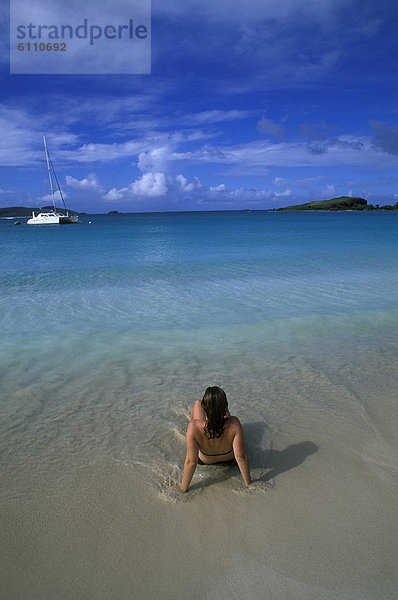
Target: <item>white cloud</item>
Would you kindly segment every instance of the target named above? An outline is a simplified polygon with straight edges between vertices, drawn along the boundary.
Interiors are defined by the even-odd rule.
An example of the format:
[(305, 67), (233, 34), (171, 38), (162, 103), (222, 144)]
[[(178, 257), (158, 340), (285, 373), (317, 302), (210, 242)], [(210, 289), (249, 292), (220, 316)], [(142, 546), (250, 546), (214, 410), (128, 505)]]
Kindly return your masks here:
[(210, 188), (210, 192), (215, 192), (215, 193), (219, 192), (223, 192), (227, 189), (226, 188), (225, 184), (221, 184), (217, 186), (211, 186)]
[[(39, 198), (41, 205), (52, 204), (53, 200), (51, 193), (49, 193)], [(54, 198), (56, 203), (60, 203), (62, 204), (61, 194), (60, 194), (59, 190), (55, 190), (57, 191), (54, 191)], [(63, 190), (62, 195), (64, 199), (68, 198), (68, 196)]]
[(203, 186), (202, 185), (199, 178), (194, 176), (194, 180), (192, 182), (188, 182), (188, 180), (181, 174), (179, 174), (175, 176), (175, 180), (177, 184), (179, 191), (186, 193), (199, 189)]
[(168, 176), (164, 173), (160, 172), (146, 172), (138, 179), (133, 182), (128, 186), (120, 189), (113, 188), (106, 193), (103, 197), (104, 200), (113, 201), (117, 201), (130, 200), (139, 197), (144, 198), (163, 197), (169, 194), (192, 193), (202, 188), (201, 180), (196, 176), (190, 183), (187, 178), (181, 174), (173, 176)]
[(269, 207), (276, 205), (284, 198), (293, 198), (294, 194), (289, 188), (282, 191), (276, 191), (272, 189), (261, 189), (253, 188), (249, 189), (241, 187), (229, 189), (223, 184), (215, 187), (211, 186), (206, 192), (202, 194), (199, 202), (203, 207), (207, 204), (217, 204), (218, 207), (238, 206), (242, 207), (246, 205), (252, 207), (265, 205)]
[(180, 122), (186, 123), (190, 125), (204, 125), (247, 118), (250, 114), (250, 112), (245, 110), (220, 110), (214, 109), (212, 110), (204, 111), (197, 113), (187, 114), (180, 118)]
[(200, 163), (221, 164), (233, 166), (241, 173), (257, 175), (266, 172), (269, 167), (309, 167), (313, 168), (320, 167), (348, 166), (394, 168), (396, 161), (394, 157), (383, 152), (374, 146), (369, 138), (349, 135), (341, 136), (323, 144), (319, 151), (309, 149), (307, 143), (303, 141), (282, 142), (274, 143), (269, 140), (259, 140), (242, 144), (227, 146), (206, 146), (194, 151), (172, 153), (171, 159)]
[(168, 188), (165, 174), (160, 172), (155, 173), (149, 172), (143, 174), (142, 177), (131, 184), (131, 189), (132, 195), (137, 196), (154, 197), (167, 195)]
[(165, 196), (168, 191), (168, 187), (166, 177), (164, 173), (153, 173), (149, 172), (143, 174), (141, 178), (137, 179), (128, 186), (120, 189), (113, 188), (106, 193), (103, 197), (104, 200), (111, 201), (121, 201), (130, 200), (136, 197), (154, 197)]
[(280, 186), (285, 185), (285, 181), (284, 179), (279, 177), (275, 177), (274, 180), (274, 184)]
[(188, 181), (183, 175), (179, 174), (180, 175), (176, 175), (176, 181), (180, 184), (180, 188), (185, 191), (191, 191), (191, 189), (188, 183)]
[(287, 197), (292, 196), (293, 192), (288, 188), (283, 191), (279, 192), (274, 192), (274, 196), (277, 198), (282, 197)]
[(46, 135), (48, 148), (53, 159), (60, 147), (76, 143), (78, 137), (74, 134), (60, 129), (59, 116), (50, 111), (41, 111), (37, 113), (30, 107), (21, 108), (17, 106), (10, 106), (4, 103), (0, 107), (0, 130), (2, 134), (0, 138), (0, 166), (11, 167), (25, 167), (43, 164), (44, 152), (42, 136), (44, 132), (49, 131)]
[(113, 160), (120, 160), (124, 158), (130, 158), (134, 157), (144, 149), (144, 141), (130, 140), (122, 143), (103, 144), (105, 143), (91, 143), (85, 144), (75, 150), (61, 151), (57, 154), (62, 158), (69, 161), (75, 161), (84, 163), (101, 162), (107, 162)]
[[(0, 107), (0, 129), (2, 133), (0, 137), (0, 166), (13, 166), (22, 167), (35, 164), (39, 158), (44, 156), (41, 144), (42, 140), (41, 134), (37, 130), (37, 124), (32, 125), (31, 119), (27, 112), (23, 110), (15, 108), (10, 108), (4, 105)], [(41, 152), (39, 155), (39, 148)]]
[(131, 196), (131, 195), (130, 191), (128, 187), (125, 187), (118, 190), (115, 188), (113, 188), (106, 193), (103, 197), (104, 200), (113, 201), (122, 201)]
[(97, 191), (101, 189), (101, 187), (95, 174), (89, 174), (88, 177), (81, 180), (78, 180), (68, 175), (65, 177), (67, 185), (75, 189), (82, 190), (88, 190)]
[(138, 157), (137, 166), (143, 173), (152, 172), (164, 172), (166, 171), (168, 156), (169, 158), (169, 151), (167, 147), (157, 147), (147, 151), (141, 152)]

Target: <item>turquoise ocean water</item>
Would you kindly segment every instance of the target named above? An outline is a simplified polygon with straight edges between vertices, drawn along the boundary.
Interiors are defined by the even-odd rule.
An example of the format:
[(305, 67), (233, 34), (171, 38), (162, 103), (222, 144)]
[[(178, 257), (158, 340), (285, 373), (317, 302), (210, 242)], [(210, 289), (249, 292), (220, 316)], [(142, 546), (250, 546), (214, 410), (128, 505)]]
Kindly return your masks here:
[[(385, 453), (393, 435), (389, 403), (396, 388), (398, 309), (398, 213), (373, 213), (234, 212), (141, 214), (82, 217), (79, 225), (67, 227), (15, 227), (12, 220), (0, 220), (1, 397), (0, 402), (0, 446), (5, 496), (17, 494), (71, 465), (87, 464), (102, 458), (147, 466), (157, 479), (177, 478), (184, 459), (184, 434), (190, 405), (212, 384), (225, 388), (233, 411), (245, 424), (252, 465), (260, 474), (266, 467), (263, 456), (278, 431), (288, 431), (298, 442), (321, 428), (357, 448), (377, 429), (385, 442)], [(387, 399), (379, 410), (376, 398)]]

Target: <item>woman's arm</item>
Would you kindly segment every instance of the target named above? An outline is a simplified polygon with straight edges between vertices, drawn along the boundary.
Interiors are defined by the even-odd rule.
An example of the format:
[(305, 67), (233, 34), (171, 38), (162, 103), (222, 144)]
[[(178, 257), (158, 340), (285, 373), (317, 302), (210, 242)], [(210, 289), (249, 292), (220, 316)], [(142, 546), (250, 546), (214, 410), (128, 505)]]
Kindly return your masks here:
[(250, 468), (248, 459), (246, 449), (243, 430), (241, 425), (238, 419), (236, 419), (236, 432), (233, 439), (233, 447), (234, 455), (238, 465), (245, 484), (248, 488), (251, 482)]
[(198, 462), (199, 447), (197, 442), (194, 436), (194, 429), (195, 427), (191, 420), (188, 426), (187, 431), (186, 438), (186, 442), (187, 448), (182, 481), (180, 488), (183, 493), (187, 492)]

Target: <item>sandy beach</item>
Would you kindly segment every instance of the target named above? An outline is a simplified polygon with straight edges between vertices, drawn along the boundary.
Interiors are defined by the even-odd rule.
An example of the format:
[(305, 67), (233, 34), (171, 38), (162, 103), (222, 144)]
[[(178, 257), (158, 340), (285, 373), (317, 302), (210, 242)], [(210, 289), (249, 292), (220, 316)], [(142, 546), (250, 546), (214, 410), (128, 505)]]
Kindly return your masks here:
[[(396, 561), (398, 541), (396, 525), (396, 466), (393, 461), (391, 439), (381, 439), (377, 430), (353, 452), (344, 444), (344, 435), (334, 440), (331, 429), (317, 434), (307, 429), (304, 419), (286, 427), (274, 439), (266, 457), (268, 478), (274, 487), (263, 490), (245, 490), (237, 471), (222, 467), (211, 474), (203, 467), (190, 492), (184, 495), (166, 490), (172, 481), (162, 481), (145, 467), (100, 462), (68, 471), (22, 498), (10, 499), (2, 503), (1, 516), (2, 545), (1, 564), (2, 598), (44, 600), (82, 598), (88, 599), (161, 598), (223, 599), (232, 598), (373, 600), (377, 598), (391, 599), (396, 597)], [(390, 398), (381, 403), (386, 417), (393, 417), (387, 414)]]

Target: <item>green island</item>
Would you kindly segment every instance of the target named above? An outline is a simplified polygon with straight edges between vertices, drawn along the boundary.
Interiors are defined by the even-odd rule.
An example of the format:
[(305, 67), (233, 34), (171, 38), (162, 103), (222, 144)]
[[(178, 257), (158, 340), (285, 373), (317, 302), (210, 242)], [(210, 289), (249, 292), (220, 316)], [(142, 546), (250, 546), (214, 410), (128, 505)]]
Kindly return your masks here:
[(276, 209), (274, 210), (283, 211), (342, 211), (346, 210), (357, 211), (392, 210), (398, 210), (398, 202), (393, 205), (383, 205), (383, 206), (368, 204), (366, 200), (360, 197), (341, 196), (327, 200), (314, 201), (298, 205), (294, 205)]
[[(366, 199), (359, 197), (342, 196), (326, 200), (314, 201), (302, 204), (289, 206), (270, 210), (275, 211), (375, 211), (398, 210), (398, 201), (393, 205), (383, 205), (383, 206), (368, 204)], [(19, 218), (30, 217), (33, 211), (38, 212), (42, 209), (19, 206), (8, 207), (0, 208), (0, 218)], [(69, 214), (86, 215), (87, 213), (68, 210)], [(114, 215), (121, 214), (117, 211), (113, 210), (106, 213), (109, 215)], [(63, 209), (56, 209), (63, 214), (67, 211)], [(246, 209), (247, 213), (252, 210)], [(52, 207), (43, 207), (47, 209)]]

